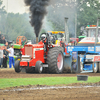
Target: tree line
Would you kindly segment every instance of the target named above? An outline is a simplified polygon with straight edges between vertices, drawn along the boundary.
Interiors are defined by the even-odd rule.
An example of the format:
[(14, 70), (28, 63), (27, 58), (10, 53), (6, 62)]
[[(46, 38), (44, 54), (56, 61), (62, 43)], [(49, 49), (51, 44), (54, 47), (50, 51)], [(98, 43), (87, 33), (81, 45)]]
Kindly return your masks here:
[[(84, 29), (87, 25), (96, 24), (97, 19), (100, 15), (100, 4), (99, 0), (51, 0), (50, 4), (47, 8), (47, 15), (43, 22), (43, 27), (42, 25), (41, 34), (42, 32), (53, 31), (64, 31), (65, 27), (64, 26), (64, 17), (68, 17), (68, 27), (70, 35), (70, 36), (74, 36), (75, 32), (75, 17), (77, 17), (77, 35), (81, 35), (80, 34), (81, 27), (84, 27)], [(29, 40), (35, 41), (35, 34), (33, 28), (30, 24), (29, 22), (30, 20), (29, 16), (31, 16), (27, 13), (22, 14), (16, 13), (17, 14), (11, 13), (7, 13), (2, 6), (2, 0), (0, 0), (0, 29), (1, 33), (6, 35), (8, 36), (7, 39), (13, 41), (11, 40), (16, 40), (17, 36), (24, 36)], [(77, 16), (74, 15), (77, 14)]]

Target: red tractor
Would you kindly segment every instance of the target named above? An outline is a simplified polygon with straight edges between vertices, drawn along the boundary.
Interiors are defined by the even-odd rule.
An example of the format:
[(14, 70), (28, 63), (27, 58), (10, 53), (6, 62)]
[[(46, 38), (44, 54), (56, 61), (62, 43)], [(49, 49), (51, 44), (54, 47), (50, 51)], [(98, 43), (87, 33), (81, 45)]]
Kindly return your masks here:
[(20, 71), (21, 73), (22, 68), (25, 68), (27, 74), (29, 72), (35, 73), (33, 72), (40, 73), (45, 72), (52, 73), (56, 73), (58, 74), (63, 72), (64, 65), (63, 67), (64, 61), (64, 56), (63, 54), (65, 47), (62, 47), (58, 45), (53, 44), (52, 41), (52, 36), (51, 36), (47, 33), (42, 33), (40, 37), (41, 41), (37, 44), (28, 44), (24, 45), (24, 53), (21, 58), (21, 61), (17, 60), (15, 63), (15, 72), (19, 73)]

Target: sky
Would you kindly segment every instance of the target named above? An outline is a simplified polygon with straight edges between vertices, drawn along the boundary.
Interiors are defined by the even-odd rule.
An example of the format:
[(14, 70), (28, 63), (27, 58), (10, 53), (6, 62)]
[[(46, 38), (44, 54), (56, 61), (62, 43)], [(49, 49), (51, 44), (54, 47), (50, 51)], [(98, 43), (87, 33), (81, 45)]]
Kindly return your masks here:
[[(28, 7), (25, 6), (24, 0), (2, 0), (3, 2), (3, 6), (5, 6), (5, 9), (7, 12), (20, 13), (28, 12)], [(7, 4), (7, 2), (8, 2), (8, 3)], [(7, 5), (8, 5), (8, 6), (7, 7)]]

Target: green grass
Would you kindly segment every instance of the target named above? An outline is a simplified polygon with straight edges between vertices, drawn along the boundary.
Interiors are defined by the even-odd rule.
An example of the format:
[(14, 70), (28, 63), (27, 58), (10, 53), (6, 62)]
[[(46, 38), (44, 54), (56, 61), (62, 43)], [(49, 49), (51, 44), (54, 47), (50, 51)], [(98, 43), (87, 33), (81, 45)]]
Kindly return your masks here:
[(73, 83), (77, 83), (81, 82), (84, 83), (82, 82), (87, 83), (92, 83), (99, 82), (100, 81), (100, 77), (88, 77), (88, 81), (77, 81), (77, 77), (47, 77), (43, 78), (23, 78), (9, 79), (4, 78), (6, 79), (0, 79), (0, 87), (1, 89), (4, 88), (17, 86), (26, 85), (38, 85), (36, 84), (43, 85), (67, 85)]

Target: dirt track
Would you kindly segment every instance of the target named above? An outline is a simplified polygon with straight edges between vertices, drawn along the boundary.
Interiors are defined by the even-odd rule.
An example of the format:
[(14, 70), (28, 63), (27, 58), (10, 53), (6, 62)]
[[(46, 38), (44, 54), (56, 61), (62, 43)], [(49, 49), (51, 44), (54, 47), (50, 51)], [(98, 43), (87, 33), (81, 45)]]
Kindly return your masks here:
[[(24, 72), (18, 73), (15, 72), (14, 69), (10, 69), (9, 68), (5, 69), (0, 69), (0, 78), (34, 78), (47, 77), (70, 77), (75, 76), (76, 78), (76, 76), (81, 74), (73, 74), (69, 73), (57, 74), (43, 74), (45, 73), (41, 74), (35, 74), (37, 73), (32, 74), (28, 74)], [(94, 76), (100, 76), (100, 73), (82, 73), (81, 75), (85, 75)]]
[[(6, 91), (0, 92), (0, 100), (100, 100), (100, 87), (82, 87), (80, 88), (68, 88), (52, 89), (48, 89), (43, 90), (41, 89), (35, 90), (31, 90), (15, 91)], [(23, 72), (19, 73), (20, 74), (14, 72), (14, 69), (0, 69), (0, 78), (24, 78), (31, 77), (29, 78), (50, 77), (69, 77), (78, 75), (76, 74), (65, 74), (67, 73), (61, 74), (31, 74), (21, 73)], [(89, 73), (87, 74), (84, 75), (94, 76), (100, 76), (100, 73)], [(80, 85), (78, 84), (71, 84), (74, 85)], [(100, 82), (97, 84), (100, 85)], [(33, 86), (28, 87), (30, 88)], [(83, 75), (85, 74), (81, 74)], [(95, 86), (95, 84), (93, 85)], [(18, 88), (17, 86), (16, 88)], [(23, 88), (22, 86), (21, 88)], [(13, 87), (12, 89), (14, 89)]]

